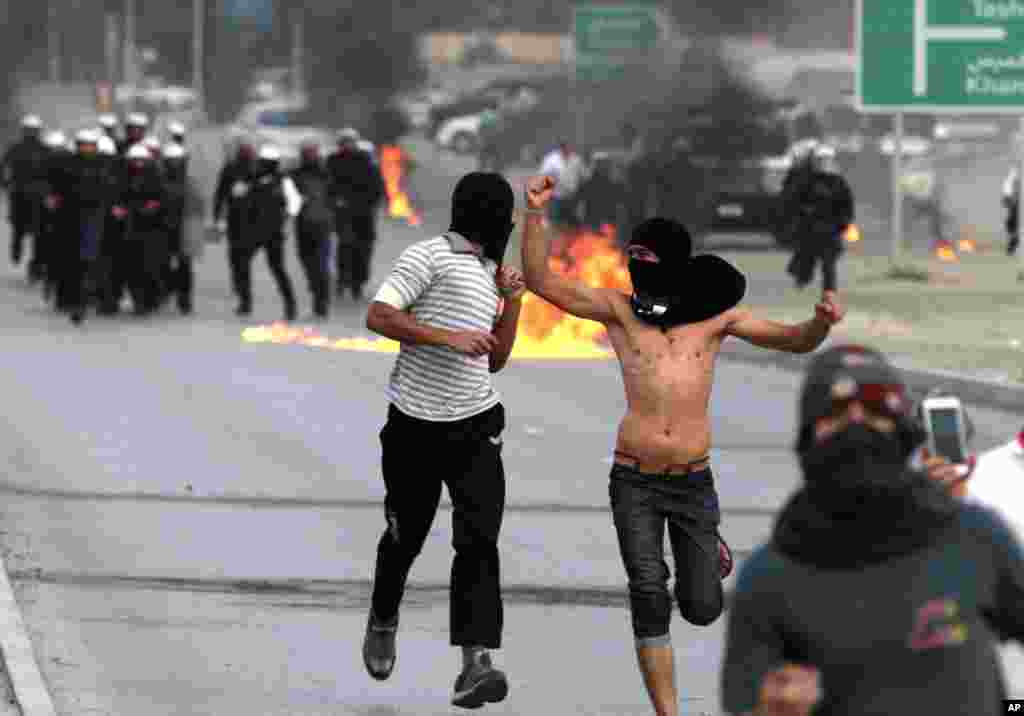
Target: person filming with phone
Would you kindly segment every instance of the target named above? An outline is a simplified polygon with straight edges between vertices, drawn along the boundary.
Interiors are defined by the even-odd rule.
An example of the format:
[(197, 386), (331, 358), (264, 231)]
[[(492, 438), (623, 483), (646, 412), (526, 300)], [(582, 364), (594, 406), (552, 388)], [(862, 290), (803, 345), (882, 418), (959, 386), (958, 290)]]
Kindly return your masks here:
[(973, 474), (977, 463), (977, 455), (973, 447), (975, 429), (964, 403), (951, 391), (941, 386), (930, 390), (918, 406), (918, 418), (924, 430), (926, 438), (920, 454), (921, 465), (931, 479), (946, 487), (953, 496), (963, 498), (967, 496), (968, 481)]
[(925, 442), (930, 454), (946, 454), (951, 464), (969, 461), (969, 450), (956, 451), (948, 436), (949, 404), (935, 395), (921, 407), (932, 427), (926, 430), (916, 415), (900, 373), (881, 353), (863, 346), (841, 345), (819, 353), (809, 365), (799, 399), (796, 450), (804, 482), (779, 513), (769, 542), (755, 550), (740, 569), (730, 610), (721, 680), (723, 710), (735, 716), (818, 716), (848, 714), (924, 714), (946, 716), (1002, 713), (1006, 690), (997, 648), (1003, 640), (1024, 641), (1024, 550), (1007, 523), (987, 507), (955, 498), (928, 475), (907, 465), (911, 457)]

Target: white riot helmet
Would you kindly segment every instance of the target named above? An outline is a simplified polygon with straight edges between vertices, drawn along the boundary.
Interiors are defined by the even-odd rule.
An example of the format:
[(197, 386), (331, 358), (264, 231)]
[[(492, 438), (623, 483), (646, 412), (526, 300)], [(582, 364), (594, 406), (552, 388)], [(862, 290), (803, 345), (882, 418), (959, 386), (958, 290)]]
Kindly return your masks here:
[(22, 118), (21, 127), (26, 130), (33, 130), (37, 131), (42, 129), (42, 122), (38, 115), (30, 114)]
[(355, 144), (360, 141), (361, 137), (360, 133), (355, 128), (348, 127), (338, 132), (337, 141), (340, 144), (346, 143)]
[(77, 132), (75, 136), (75, 144), (80, 149), (86, 146), (94, 146), (98, 149), (99, 141), (100, 137), (99, 133), (91, 129), (84, 129)]
[(164, 158), (170, 160), (177, 160), (184, 159), (187, 155), (186, 151), (180, 144), (174, 143), (170, 143), (165, 145), (164, 145), (162, 153)]
[(263, 161), (272, 162), (280, 162), (282, 157), (280, 150), (275, 145), (265, 145), (260, 148), (258, 155), (258, 158)]
[(125, 158), (130, 161), (152, 161), (153, 157), (149, 150), (141, 144), (135, 144), (130, 147), (126, 153)]
[(117, 152), (117, 148), (113, 139), (108, 136), (104, 135), (98, 139), (97, 146), (99, 153), (104, 156), (116, 156)]
[(175, 138), (184, 138), (186, 131), (184, 124), (178, 121), (171, 121), (167, 127), (168, 133)]
[(68, 143), (68, 139), (64, 132), (57, 130), (53, 130), (45, 134), (43, 141), (45, 145), (49, 148), (53, 149), (66, 148)]
[(130, 114), (126, 117), (125, 124), (126, 127), (133, 127), (145, 129), (149, 127), (149, 117), (143, 113), (134, 112)]
[(112, 114), (107, 113), (99, 116), (98, 121), (99, 125), (105, 130), (109, 131), (115, 129), (118, 123), (117, 117)]

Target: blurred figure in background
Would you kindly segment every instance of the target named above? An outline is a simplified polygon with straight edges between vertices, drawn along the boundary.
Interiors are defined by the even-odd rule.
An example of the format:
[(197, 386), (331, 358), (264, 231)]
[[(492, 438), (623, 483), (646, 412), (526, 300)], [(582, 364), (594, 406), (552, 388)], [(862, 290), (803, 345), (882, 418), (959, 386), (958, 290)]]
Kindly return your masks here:
[(280, 172), (281, 154), (279, 149), (270, 145), (260, 148), (248, 198), (244, 205), (242, 235), (239, 260), (235, 267), (238, 273), (237, 282), (241, 295), (238, 315), (248, 316), (252, 311), (251, 264), (256, 253), (262, 249), (265, 253), (268, 266), (283, 301), (285, 321), (293, 321), (297, 316), (297, 307), (292, 283), (286, 269), (284, 247), (291, 230), (291, 222), (301, 209), (303, 201), (291, 178)]
[(124, 136), (118, 144), (118, 152), (122, 157), (131, 146), (142, 141), (145, 137), (149, 126), (149, 118), (144, 114), (138, 112), (129, 114), (125, 119), (124, 126)]
[(30, 243), (31, 256), (28, 267), (28, 278), (34, 282), (42, 277), (42, 266), (39, 255), (39, 244), (38, 240), (44, 200), (47, 190), (47, 165), (50, 152), (42, 140), (42, 122), (37, 115), (27, 115), (21, 122), (23, 137), (6, 151), (2, 159), (2, 184), (8, 191), (9, 220), (11, 225), (10, 259), (13, 264), (20, 265), (25, 241)]
[(825, 145), (819, 145), (814, 150), (809, 164), (795, 166), (785, 180), (781, 199), (784, 221), (789, 222), (790, 237), (794, 247), (794, 254), (786, 269), (793, 277), (798, 288), (804, 288), (811, 282), (817, 262), (822, 264), (823, 291), (836, 291), (838, 286), (837, 263), (844, 249), (844, 233), (853, 220), (854, 204), (851, 188), (840, 174), (834, 149)]
[(332, 217), (328, 195), (330, 178), (320, 154), (319, 145), (314, 142), (303, 144), (301, 151), (300, 164), (290, 175), (299, 193), (303, 198), (303, 205), (296, 221), (297, 250), (313, 300), (313, 310), (316, 318), (327, 318), (330, 292), (329, 264)]
[[(60, 208), (47, 197), (53, 194), (52, 182), (58, 171), (67, 160), (69, 153), (67, 138), (64, 133), (58, 130), (53, 130), (44, 135), (44, 143), (49, 153), (46, 162), (47, 193), (43, 200), (43, 206), (41, 211), (39, 244), (40, 258), (44, 275), (43, 297), (45, 301), (50, 301), (56, 292), (59, 263), (59, 253), (62, 248), (62, 236), (59, 219), (61, 215)], [(57, 305), (58, 310), (63, 310), (63, 306)]]
[(140, 144), (136, 144), (125, 154), (125, 166), (118, 186), (116, 199), (110, 213), (122, 223), (122, 242), (119, 252), (123, 257), (123, 276), (126, 281), (136, 314), (144, 316), (154, 313), (159, 307), (165, 292), (164, 278), (167, 250), (167, 194), (161, 173), (150, 151)]
[(99, 134), (91, 130), (82, 130), (75, 137), (75, 153), (57, 166), (52, 176), (48, 205), (61, 211), (61, 226), (58, 232), (62, 239), (56, 251), (60, 267), (58, 282), (59, 303), (69, 309), (72, 322), (79, 325), (85, 318), (89, 297), (94, 288), (96, 263), (100, 253), (106, 216), (110, 203), (109, 163), (98, 153)]
[(190, 315), (193, 310), (193, 287), (194, 279), (191, 253), (189, 244), (186, 238), (186, 218), (190, 212), (188, 205), (190, 194), (188, 170), (188, 157), (182, 145), (172, 143), (165, 148), (163, 154), (163, 171), (165, 183), (167, 208), (166, 215), (168, 238), (168, 248), (164, 270), (164, 281), (166, 289), (176, 297), (177, 306), (181, 315)]
[(247, 258), (249, 251), (244, 242), (244, 218), (256, 170), (256, 149), (250, 141), (244, 140), (238, 146), (235, 156), (229, 159), (220, 171), (212, 204), (211, 223), (219, 234), (226, 235), (233, 290), (239, 302), (236, 314), (247, 315), (251, 310), (251, 295), (247, 286), (242, 284), (248, 277), (247, 263), (251, 258)]
[(911, 225), (922, 220), (926, 222), (931, 238), (930, 250), (934, 252), (940, 246), (956, 251), (956, 245), (951, 239), (950, 226), (953, 220), (947, 208), (948, 204), (945, 183), (937, 170), (933, 159), (929, 155), (907, 157), (901, 180), (901, 186), (904, 194), (907, 220)]
[(1018, 167), (1013, 166), (1004, 181), (1002, 191), (1002, 203), (1006, 212), (1005, 221), (1005, 227), (1007, 235), (1007, 256), (1014, 256), (1018, 249), (1020, 240), (1019, 231), (1019, 207), (1020, 183)]
[(358, 148), (359, 134), (353, 129), (341, 130), (338, 136), (338, 150), (328, 158), (326, 167), (330, 179), (329, 196), (334, 208), (335, 229), (338, 239), (336, 251), (337, 275), (337, 292), (340, 297), (349, 290), (356, 302), (364, 299), (364, 288), (370, 277), (370, 264), (376, 239), (376, 213), (386, 194), (383, 176), (372, 158)]
[(478, 171), (487, 172), (500, 172), (500, 162), (497, 139), (501, 129), (501, 117), (498, 111), (488, 108), (481, 113), (478, 134), (479, 149), (478, 154)]
[(539, 174), (553, 178), (555, 185), (554, 196), (551, 202), (549, 219), (556, 228), (577, 230), (580, 224), (577, 212), (579, 199), (578, 193), (585, 176), (585, 164), (570, 142), (563, 139), (556, 148), (547, 154), (543, 160)]
[(115, 148), (119, 141), (118, 130), (118, 120), (115, 115), (107, 113), (101, 115), (98, 119), (98, 125), (102, 128), (103, 134), (115, 143)]

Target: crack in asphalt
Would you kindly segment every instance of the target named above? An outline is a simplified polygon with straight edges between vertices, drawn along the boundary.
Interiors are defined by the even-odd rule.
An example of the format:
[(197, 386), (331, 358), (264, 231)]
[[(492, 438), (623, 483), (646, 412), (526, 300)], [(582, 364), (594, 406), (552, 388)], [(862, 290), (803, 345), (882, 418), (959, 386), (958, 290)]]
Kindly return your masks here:
[[(334, 508), (363, 510), (383, 508), (383, 499), (334, 499), (266, 496), (173, 494), (150, 492), (124, 492), (118, 493), (91, 491), (79, 491), (29, 487), (0, 481), (0, 494), (71, 501), (100, 502), (146, 502), (150, 503), (228, 505), (264, 509), (313, 508)], [(551, 514), (555, 513), (586, 514), (611, 513), (608, 505), (588, 505), (557, 503), (510, 503), (505, 506), (505, 513), (530, 513)], [(720, 511), (723, 517), (734, 516), (773, 517), (778, 510), (759, 507), (722, 507)], [(450, 511), (451, 505), (443, 502), (438, 509)]]
[[(29, 582), (86, 588), (102, 588), (277, 596), (308, 596), (341, 598), (343, 606), (368, 607), (372, 584), (372, 580), (292, 579), (244, 579), (198, 578), (90, 573), (30, 569), (9, 571), (9, 576), (13, 582)], [(586, 606), (629, 608), (627, 588), (554, 586), (510, 584), (501, 586), (504, 600), (511, 603), (526, 604)], [(447, 583), (408, 583), (406, 592), (412, 600), (423, 603), (446, 600), (450, 591)], [(740, 559), (749, 556), (750, 550), (735, 550), (735, 556)]]

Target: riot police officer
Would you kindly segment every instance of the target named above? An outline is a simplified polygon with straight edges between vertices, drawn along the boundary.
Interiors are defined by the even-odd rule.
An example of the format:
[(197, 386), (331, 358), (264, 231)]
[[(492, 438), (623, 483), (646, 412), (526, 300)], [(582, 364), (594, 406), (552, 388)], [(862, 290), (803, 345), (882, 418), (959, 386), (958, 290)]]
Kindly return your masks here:
[(168, 144), (163, 150), (164, 174), (167, 198), (168, 261), (165, 267), (165, 287), (176, 296), (178, 309), (184, 315), (192, 314), (193, 307), (193, 274), (192, 259), (185, 235), (185, 221), (189, 191), (188, 164), (186, 152), (180, 144)]
[(265, 252), (268, 266), (283, 300), (285, 320), (294, 320), (298, 314), (292, 284), (285, 268), (284, 244), (291, 229), (291, 220), (300, 212), (302, 200), (291, 178), (280, 172), (281, 153), (276, 147), (267, 145), (261, 148), (257, 157), (256, 169), (250, 184), (249, 196), (244, 204), (242, 219), (242, 239), (238, 259), (232, 267), (236, 271), (235, 282), (240, 292), (240, 305), (236, 313), (245, 317), (252, 313), (251, 262), (257, 252), (261, 249)]
[(72, 322), (79, 324), (84, 320), (95, 277), (94, 271), (101, 247), (105, 217), (110, 201), (109, 165), (98, 153), (99, 134), (91, 130), (82, 130), (75, 136), (76, 152), (59, 165), (51, 175), (51, 192), (47, 203), (52, 207), (60, 209), (60, 225), (61, 245), (56, 250), (59, 302), (69, 308)]
[(136, 315), (150, 315), (158, 309), (164, 292), (163, 281), (163, 267), (166, 261), (167, 245), (167, 196), (161, 176), (149, 151), (137, 143), (126, 152), (124, 168), (117, 191), (116, 202), (111, 210), (114, 217), (122, 222), (123, 230), (121, 251), (124, 262), (124, 272)]
[(314, 141), (303, 145), (301, 149), (300, 165), (290, 174), (303, 200), (303, 206), (296, 220), (297, 251), (313, 298), (314, 313), (317, 318), (325, 318), (328, 312), (329, 296), (329, 268), (330, 240), (332, 217), (328, 198), (329, 176), (320, 155), (320, 148)]
[(338, 294), (342, 295), (346, 289), (351, 290), (354, 300), (362, 300), (364, 287), (369, 278), (371, 257), (376, 239), (376, 212), (385, 195), (385, 185), (380, 170), (371, 156), (358, 148), (359, 136), (354, 130), (343, 130), (338, 136), (338, 151), (328, 158), (327, 169), (330, 176), (330, 196), (335, 209), (335, 228), (338, 238), (336, 257)]
[(31, 241), (31, 257), (28, 268), (29, 279), (34, 282), (42, 277), (38, 241), (43, 204), (47, 189), (47, 161), (50, 153), (41, 138), (42, 124), (38, 116), (30, 115), (22, 119), (23, 138), (8, 149), (2, 160), (4, 186), (9, 187), (10, 224), (12, 229), (10, 255), (13, 264), (20, 265), (25, 239)]
[(793, 276), (798, 289), (810, 284), (817, 262), (822, 263), (823, 291), (837, 291), (837, 263), (844, 249), (843, 235), (853, 218), (854, 210), (853, 197), (849, 185), (839, 173), (834, 148), (825, 145), (815, 147), (809, 164), (794, 170), (794, 175), (784, 183), (782, 200), (784, 214), (792, 220), (792, 233), (795, 249), (786, 271)]
[(237, 315), (248, 315), (251, 311), (251, 295), (240, 283), (244, 272), (242, 264), (246, 261), (247, 250), (244, 245), (243, 228), (243, 219), (256, 169), (256, 154), (254, 145), (244, 140), (238, 147), (236, 155), (224, 164), (219, 174), (216, 189), (213, 197), (211, 223), (217, 227), (219, 233), (226, 234), (230, 270), (233, 290), (239, 301)]

